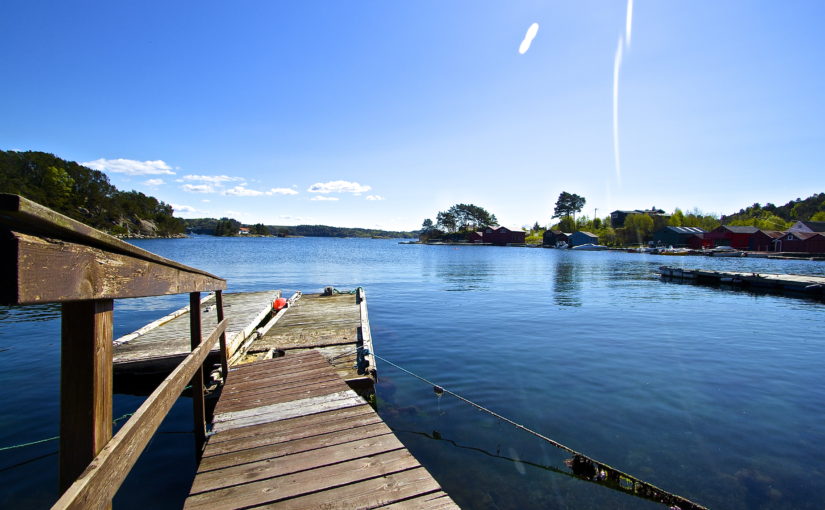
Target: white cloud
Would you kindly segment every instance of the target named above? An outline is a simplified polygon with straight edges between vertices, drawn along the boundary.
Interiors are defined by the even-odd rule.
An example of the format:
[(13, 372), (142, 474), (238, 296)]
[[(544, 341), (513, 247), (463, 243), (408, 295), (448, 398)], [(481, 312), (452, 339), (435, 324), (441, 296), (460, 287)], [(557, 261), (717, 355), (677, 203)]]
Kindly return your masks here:
[(215, 191), (212, 185), (208, 184), (200, 184), (196, 185), (192, 184), (184, 184), (181, 188), (183, 191), (193, 193), (212, 193)]
[(368, 195), (366, 198), (366, 200), (374, 201), (378, 201), (385, 200), (384, 197), (383, 197), (379, 195)]
[(151, 179), (144, 181), (143, 185), (144, 184), (148, 186), (159, 186), (165, 184), (165, 181), (162, 179), (156, 178), (158, 179)]
[(175, 175), (168, 164), (161, 160), (154, 160), (140, 161), (118, 158), (120, 159), (107, 159), (101, 158), (96, 160), (82, 163), (80, 164), (93, 169), (105, 172), (120, 173), (124, 173), (128, 175)]
[(366, 192), (372, 189), (371, 187), (366, 185), (362, 185), (356, 182), (338, 180), (324, 183), (316, 183), (310, 186), (307, 191), (314, 193), (352, 193), (356, 194)]
[(297, 195), (298, 191), (295, 190), (290, 188), (272, 188), (267, 194), (271, 195), (275, 194), (276, 195)]
[(170, 204), (176, 213), (191, 213), (200, 212), (195, 208), (193, 207), (188, 205), (176, 204)]
[(209, 203), (212, 201), (208, 199), (202, 199), (201, 202), (205, 203)]
[(267, 193), (260, 191), (250, 189), (240, 185), (227, 190), (223, 192), (224, 195), (239, 196), (259, 196), (267, 194)]
[(539, 29), (539, 23), (533, 23), (528, 29), (519, 47), (518, 52), (523, 55), (528, 51), (534, 38), (535, 38)]
[(186, 175), (178, 182), (190, 181), (194, 181), (214, 184), (215, 185), (221, 185), (226, 182), (237, 182), (244, 181), (244, 178), (236, 177), (232, 177), (224, 175), (211, 176), (205, 175)]
[(267, 195), (265, 196), (280, 195), (295, 195), (299, 192), (289, 188), (273, 188), (268, 191), (260, 191), (247, 188), (243, 185), (239, 185), (223, 192), (224, 195), (239, 196), (260, 196)]
[(336, 197), (329, 197), (321, 195), (317, 195), (319, 196), (315, 196), (310, 200), (315, 201), (337, 201), (340, 199)]

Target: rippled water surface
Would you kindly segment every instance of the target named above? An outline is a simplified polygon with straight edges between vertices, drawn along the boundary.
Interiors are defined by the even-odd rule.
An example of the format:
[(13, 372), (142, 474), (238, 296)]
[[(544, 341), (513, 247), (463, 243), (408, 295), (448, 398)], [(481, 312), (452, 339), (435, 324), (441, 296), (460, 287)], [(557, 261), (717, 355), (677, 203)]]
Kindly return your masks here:
[[(798, 299), (660, 281), (654, 270), (662, 264), (699, 268), (825, 275), (822, 262), (656, 256), (607, 252), (570, 252), (542, 249), (400, 245), (390, 240), (321, 239), (226, 239), (196, 237), (188, 239), (136, 241), (140, 247), (227, 278), (230, 292), (275, 289), (316, 292), (326, 285), (366, 288), (377, 354), (574, 449), (712, 508), (822, 509), (825, 498), (825, 340), (822, 333), (823, 303)], [(463, 508), (659, 508), (655, 504), (569, 476), (560, 451), (447, 395), (436, 397), (431, 387), (380, 361), (379, 413)], [(0, 308), (0, 379), (5, 389), (0, 416), (0, 447), (52, 437), (58, 434), (59, 306)], [(193, 467), (190, 401), (181, 398), (115, 500), (118, 508), (178, 508), (190, 486)], [(56, 498), (56, 441), (0, 452), (0, 507), (31, 508), (48, 506)], [(117, 301), (115, 308), (116, 337), (186, 304), (187, 296)], [(117, 395), (115, 417), (132, 411), (142, 402), (140, 397)]]

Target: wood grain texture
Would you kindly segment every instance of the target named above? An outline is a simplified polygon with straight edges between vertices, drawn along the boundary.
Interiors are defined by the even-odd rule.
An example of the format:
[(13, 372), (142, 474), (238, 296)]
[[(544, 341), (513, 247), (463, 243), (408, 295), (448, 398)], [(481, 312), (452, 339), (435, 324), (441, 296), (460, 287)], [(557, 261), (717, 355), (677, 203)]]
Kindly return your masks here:
[(202, 275), (217, 280), (221, 279), (209, 273), (154, 254), (91, 227), (18, 195), (0, 193), (0, 224), (11, 230), (38, 236), (64, 240), (101, 249), (106, 251), (128, 255), (132, 257)]
[(57, 509), (78, 509), (99, 508), (109, 503), (136, 461), (166, 415), (196, 371), (202, 364), (226, 327), (225, 319), (218, 326), (202, 344), (185, 359), (144, 402), (114, 437), (105, 446), (93, 461), (64, 493), (52, 508)]
[(113, 300), (68, 302), (62, 305), (61, 333), (61, 404), (59, 472), (60, 491), (66, 490), (103, 448), (112, 436), (112, 393), (113, 389), (112, 360)]
[(3, 283), (0, 293), (0, 304), (12, 305), (154, 296), (189, 292), (218, 290), (226, 287), (225, 280), (204, 274), (119, 253), (115, 253), (71, 242), (37, 237), (12, 231), (2, 242), (2, 249), (11, 251), (3, 259), (14, 258), (12, 268), (4, 267), (3, 272), (11, 277)]

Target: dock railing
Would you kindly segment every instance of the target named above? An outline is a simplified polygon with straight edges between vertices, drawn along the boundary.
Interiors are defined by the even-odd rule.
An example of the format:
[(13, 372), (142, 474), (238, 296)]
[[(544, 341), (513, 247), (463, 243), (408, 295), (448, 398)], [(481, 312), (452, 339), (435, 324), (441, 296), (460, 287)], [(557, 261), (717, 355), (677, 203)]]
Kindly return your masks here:
[[(191, 384), (197, 455), (201, 453), (206, 435), (203, 364), (216, 343), (220, 344), (221, 362), (225, 377), (227, 372), (226, 321), (223, 314), (222, 291), (226, 289), (226, 281), (211, 274), (150, 253), (17, 195), (0, 194), (0, 305), (61, 303), (61, 355), (59, 487), (62, 495), (53, 508), (109, 508), (112, 499), (164, 418), (187, 385)], [(157, 296), (189, 293), (191, 352), (157, 388), (112, 438), (112, 407), (113, 383), (112, 353), (114, 299)], [(200, 300), (201, 292), (215, 292), (218, 325), (203, 342)]]

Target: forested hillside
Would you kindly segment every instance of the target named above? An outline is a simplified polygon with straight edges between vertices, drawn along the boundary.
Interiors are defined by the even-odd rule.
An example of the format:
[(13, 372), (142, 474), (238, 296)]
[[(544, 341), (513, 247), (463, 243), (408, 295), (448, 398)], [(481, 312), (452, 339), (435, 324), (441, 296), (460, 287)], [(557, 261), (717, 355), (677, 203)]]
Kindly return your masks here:
[(825, 193), (817, 193), (803, 200), (798, 198), (783, 205), (777, 206), (771, 203), (763, 205), (756, 203), (734, 214), (722, 217), (722, 224), (743, 225), (749, 225), (764, 229), (783, 230), (789, 227), (796, 221), (825, 221)]
[(183, 220), (173, 217), (173, 207), (137, 191), (121, 191), (111, 184), (105, 174), (43, 152), (0, 151), (0, 192), (20, 195), (93, 227), (115, 235), (130, 236), (170, 236), (182, 234), (185, 229)]

